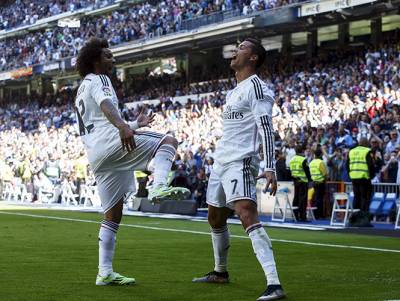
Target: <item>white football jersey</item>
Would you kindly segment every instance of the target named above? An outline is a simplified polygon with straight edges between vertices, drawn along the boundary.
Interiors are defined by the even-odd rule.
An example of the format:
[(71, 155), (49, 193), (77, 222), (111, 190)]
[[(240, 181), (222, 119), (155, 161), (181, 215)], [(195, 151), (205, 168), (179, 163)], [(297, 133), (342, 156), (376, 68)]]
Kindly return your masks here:
[(242, 81), (232, 90), (228, 91), (226, 98), (226, 102), (223, 108), (223, 133), (221, 138), (218, 142), (214, 156), (215, 161), (221, 164), (227, 164), (236, 161), (242, 160), (249, 157), (257, 156), (259, 152), (260, 136), (264, 142), (264, 152), (266, 165), (266, 169), (272, 170), (275, 168), (274, 151), (274, 134), (272, 124), (272, 109), (274, 101), (274, 97), (273, 93), (261, 79), (257, 75), (253, 75)]
[(86, 76), (79, 87), (76, 98), (75, 107), (79, 132), (86, 149), (89, 162), (94, 172), (108, 156), (116, 151), (121, 145), (119, 134), (119, 130), (108, 120), (100, 108), (100, 104), (106, 99), (110, 99), (115, 107), (118, 109), (118, 100), (109, 78), (105, 75), (96, 75), (91, 73)]

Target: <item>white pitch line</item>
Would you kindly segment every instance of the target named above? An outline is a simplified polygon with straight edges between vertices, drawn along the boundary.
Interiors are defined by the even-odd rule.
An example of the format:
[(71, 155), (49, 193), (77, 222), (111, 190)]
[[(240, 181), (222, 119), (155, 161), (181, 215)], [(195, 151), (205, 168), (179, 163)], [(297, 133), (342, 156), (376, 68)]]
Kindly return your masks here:
[[(321, 243), (302, 241), (279, 239), (271, 239), (271, 241), (278, 242), (296, 244), (315, 246), (336, 248), (351, 249), (382, 252), (400, 253), (400, 250), (366, 247), (347, 245), (331, 244)], [(92, 220), (70, 218), (42, 215), (38, 215), (21, 213), (0, 211), (0, 214), (22, 216), (37, 218), (51, 219), (56, 220), (91, 223), (100, 224), (100, 222)], [(121, 223), (120, 226), (124, 226), (128, 227), (146, 229), (151, 230), (164, 231), (186, 233), (204, 235), (211, 235), (207, 232), (169, 228), (165, 228), (148, 226), (131, 224), (125, 224)], [(248, 236), (235, 235), (231, 235), (231, 237), (243, 239), (249, 239)]]

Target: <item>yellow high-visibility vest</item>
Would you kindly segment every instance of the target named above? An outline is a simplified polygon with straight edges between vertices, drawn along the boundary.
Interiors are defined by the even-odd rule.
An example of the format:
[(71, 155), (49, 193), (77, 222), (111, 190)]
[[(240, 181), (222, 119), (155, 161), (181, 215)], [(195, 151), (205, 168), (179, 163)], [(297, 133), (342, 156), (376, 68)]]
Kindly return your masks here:
[(312, 180), (317, 183), (321, 183), (324, 182), (325, 178), (320, 169), (320, 164), (323, 163), (323, 160), (319, 159), (313, 159), (310, 163), (309, 168), (310, 166), (310, 171)]
[(352, 180), (355, 179), (370, 179), (366, 156), (370, 150), (371, 149), (363, 146), (358, 146), (349, 151), (349, 175)]
[(303, 161), (307, 159), (306, 158), (302, 156), (296, 155), (291, 159), (290, 164), (290, 170), (293, 177), (298, 179), (302, 182), (308, 182), (308, 180), (302, 165), (303, 165)]
[(139, 170), (135, 170), (134, 173), (135, 178), (144, 178), (148, 176), (147, 174)]

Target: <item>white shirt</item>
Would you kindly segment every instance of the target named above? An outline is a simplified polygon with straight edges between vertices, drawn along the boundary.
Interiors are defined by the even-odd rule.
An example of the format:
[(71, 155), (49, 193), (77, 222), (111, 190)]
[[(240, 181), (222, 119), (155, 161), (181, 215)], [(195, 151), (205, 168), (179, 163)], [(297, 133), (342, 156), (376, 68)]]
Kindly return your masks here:
[(272, 109), (274, 102), (273, 92), (267, 86), (257, 75), (253, 75), (242, 81), (232, 90), (227, 92), (226, 103), (223, 108), (223, 133), (221, 138), (218, 142), (214, 156), (215, 161), (221, 164), (227, 164), (234, 161), (239, 161), (245, 158), (257, 156), (259, 151), (260, 137), (262, 138), (263, 144), (265, 167), (266, 170), (275, 170), (274, 132), (272, 124)]
[(84, 79), (78, 89), (75, 105), (77, 120), (77, 124), (79, 128), (79, 132), (87, 152), (88, 159), (92, 169), (96, 171), (107, 157), (116, 151), (121, 145), (119, 134), (119, 130), (108, 120), (100, 108), (100, 104), (106, 99), (110, 99), (117, 110), (118, 108), (118, 100), (109, 78), (105, 75), (88, 74)]

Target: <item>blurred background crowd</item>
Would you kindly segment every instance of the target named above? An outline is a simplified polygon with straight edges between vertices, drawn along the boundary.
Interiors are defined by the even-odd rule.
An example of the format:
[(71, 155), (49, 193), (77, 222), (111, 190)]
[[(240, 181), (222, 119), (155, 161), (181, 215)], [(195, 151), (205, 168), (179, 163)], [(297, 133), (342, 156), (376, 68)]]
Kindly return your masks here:
[[(276, 132), (275, 142), (278, 180), (290, 180), (289, 163), (295, 152), (296, 145), (303, 144), (308, 162), (312, 160), (313, 152), (320, 144), (331, 181), (349, 181), (346, 163), (349, 151), (362, 136), (368, 138), (374, 160), (373, 183), (400, 183), (399, 170), (400, 140), (399, 136), (400, 118), (399, 53), (397, 43), (393, 42), (377, 50), (367, 49), (361, 52), (341, 57), (337, 52), (333, 58), (329, 54), (309, 68), (295, 64), (293, 70), (270, 71), (261, 75), (275, 92), (275, 104), (273, 108), (273, 121)], [(82, 145), (73, 125), (75, 117), (72, 109), (73, 91), (64, 91), (55, 96), (38, 97), (33, 95), (30, 103), (20, 106), (15, 102), (3, 101), (0, 113), (0, 157), (7, 168), (1, 168), (3, 178), (15, 175), (35, 187), (40, 183), (42, 173), (55, 180), (66, 178), (75, 182), (82, 178), (86, 180), (91, 172), (81, 166), (85, 159)], [(175, 164), (175, 181), (191, 189), (200, 204), (204, 205), (207, 180), (211, 170), (216, 143), (222, 132), (221, 114), (226, 90), (233, 87), (235, 78), (229, 78), (221, 81), (211, 80), (200, 85), (182, 86), (181, 92), (173, 91), (170, 96), (163, 94), (158, 105), (146, 106), (158, 114), (151, 130), (174, 135), (180, 142)], [(202, 92), (213, 92), (206, 96), (197, 96), (185, 104), (172, 101), (172, 96)], [(121, 109), (126, 119), (135, 119), (141, 107), (129, 110), (121, 104)], [(121, 101), (144, 97), (135, 95), (127, 96), (127, 91), (122, 91)], [(46, 97), (56, 97), (56, 105), (47, 105)]]
[[(86, 39), (91, 36), (99, 36), (107, 38), (111, 46), (117, 45), (139, 39), (156, 37), (180, 31), (185, 20), (191, 20), (204, 15), (208, 15), (218, 12), (233, 12), (238, 15), (247, 15), (253, 12), (261, 11), (301, 1), (297, 0), (254, 0), (250, 1), (234, 0), (167, 0), (159, 2), (151, 1), (132, 5), (127, 9), (116, 10), (106, 17), (102, 16), (85, 17), (80, 20), (80, 28), (58, 27), (48, 28), (19, 36), (7, 38), (0, 40), (0, 71), (57, 61), (63, 58), (76, 56)], [(100, 8), (112, 4), (115, 0), (92, 0), (78, 1), (74, 0), (60, 1), (48, 1), (42, 6), (42, 1), (34, 1), (18, 0), (12, 5), (0, 7), (0, 29), (10, 29), (25, 25), (33, 25), (40, 19), (69, 11), (74, 11), (84, 8)]]

